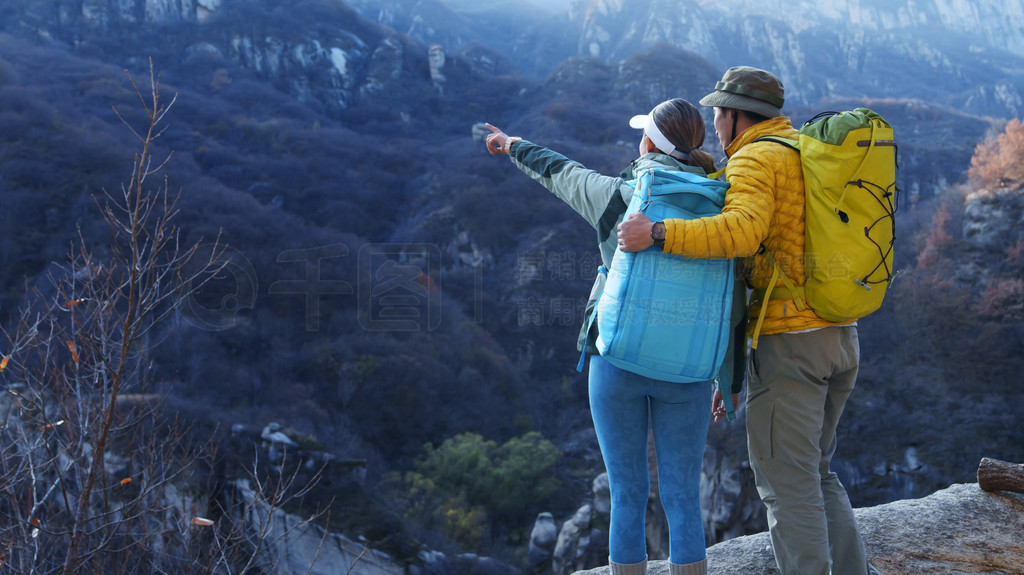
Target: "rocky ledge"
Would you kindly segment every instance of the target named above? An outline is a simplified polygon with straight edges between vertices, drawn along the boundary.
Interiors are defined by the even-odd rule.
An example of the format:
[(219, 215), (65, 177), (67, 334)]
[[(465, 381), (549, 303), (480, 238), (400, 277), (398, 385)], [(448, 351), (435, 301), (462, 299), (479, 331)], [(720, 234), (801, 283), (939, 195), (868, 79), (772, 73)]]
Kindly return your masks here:
[[(1006, 492), (985, 492), (976, 484), (957, 484), (922, 499), (905, 500), (854, 510), (867, 546), (869, 559), (882, 575), (910, 574), (927, 575), (966, 573), (983, 573), (991, 575), (1024, 574), (1024, 495)], [(709, 575), (735, 574), (762, 575), (779, 574), (767, 532), (725, 541), (708, 549)], [(649, 566), (650, 575), (667, 575), (669, 570), (667, 561), (653, 561)], [(610, 570), (606, 566), (576, 573), (576, 575), (606, 575)]]

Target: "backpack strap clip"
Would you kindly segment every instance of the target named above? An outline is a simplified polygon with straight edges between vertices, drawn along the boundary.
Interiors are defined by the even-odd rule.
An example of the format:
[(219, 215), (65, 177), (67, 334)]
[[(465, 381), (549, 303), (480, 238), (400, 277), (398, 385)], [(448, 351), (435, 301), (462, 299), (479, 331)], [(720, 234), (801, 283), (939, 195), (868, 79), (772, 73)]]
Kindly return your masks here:
[[(762, 243), (756, 253), (764, 256), (772, 268), (772, 274), (766, 289), (754, 289), (752, 300), (760, 300), (761, 307), (758, 319), (755, 325), (752, 341), (752, 349), (756, 349), (759, 335), (766, 313), (769, 300), (775, 299), (793, 300), (796, 307), (799, 311), (804, 311), (807, 307), (804, 288), (795, 286), (788, 276), (784, 273), (775, 259)], [(776, 283), (780, 278), (785, 286), (776, 287)]]

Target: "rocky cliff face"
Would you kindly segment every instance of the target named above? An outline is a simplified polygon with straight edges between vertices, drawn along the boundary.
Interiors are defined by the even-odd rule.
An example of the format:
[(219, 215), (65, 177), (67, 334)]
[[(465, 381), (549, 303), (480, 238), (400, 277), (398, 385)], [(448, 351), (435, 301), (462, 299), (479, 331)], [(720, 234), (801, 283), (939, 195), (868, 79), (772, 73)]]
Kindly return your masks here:
[(1020, 27), (1024, 5), (1020, 0), (1006, 2), (986, 1), (974, 3), (939, 0), (919, 2), (788, 2), (777, 0), (753, 3), (742, 1), (677, 3), (652, 0), (627, 5), (609, 0), (580, 0), (570, 15), (581, 26), (580, 54), (620, 59), (632, 51), (665, 42), (698, 52), (722, 67), (743, 62), (773, 70), (786, 82), (789, 104), (815, 105), (824, 100), (845, 96), (876, 98), (919, 98), (979, 112), (1015, 116), (1024, 111), (1024, 77), (1000, 61), (1024, 58), (1024, 28)]
[(1002, 1), (998, 0), (894, 0), (883, 2), (872, 0), (833, 0), (823, 1), (801, 0), (764, 0), (754, 4), (740, 0), (725, 0), (713, 2), (704, 1), (700, 4), (728, 13), (779, 20), (798, 32), (813, 28), (832, 27), (844, 36), (867, 35), (879, 36), (901, 34), (906, 41), (913, 37), (923, 37), (948, 48), (959, 42), (966, 42), (973, 50), (998, 49), (1024, 57), (1024, 29), (1019, 25), (1024, 18), (1024, 2), (1017, 0)]
[(85, 47), (115, 43), (135, 44), (128, 52), (153, 53), (152, 26), (158, 26), (173, 47), (158, 46), (158, 50), (185, 50), (181, 53), (160, 52), (157, 56), (186, 61), (228, 59), (257, 73), (304, 103), (327, 113), (340, 113), (366, 98), (375, 98), (392, 91), (399, 83), (429, 86), (430, 72), (426, 47), (410, 43), (406, 36), (364, 20), (344, 3), (305, 2), (288, 7), (258, 0), (50, 0), (17, 7), (0, 29), (29, 33), (43, 39)]
[(963, 238), (968, 248), (981, 253), (994, 253), (1001, 257), (1006, 255), (1006, 251), (1022, 240), (1022, 225), (1024, 225), (1024, 188), (1018, 185), (994, 190), (987, 190), (970, 194), (965, 200), (965, 218), (962, 229)]
[(415, 38), (427, 45), (438, 44), (444, 46), (460, 46), (470, 41), (479, 39), (479, 31), (464, 17), (450, 9), (440, 0), (418, 0), (412, 4), (398, 0), (352, 0), (347, 3), (368, 19)]
[[(534, 19), (502, 23), (501, 34), (479, 37), (458, 31), (486, 16), (484, 11), (463, 14), (415, 0), (390, 0), (380, 6), (367, 0), (356, 0), (354, 5), (365, 17), (405, 31), (424, 44), (440, 42), (454, 54), (470, 41), (488, 43), (513, 57), (523, 70), (547, 74), (555, 64), (575, 55), (619, 62), (640, 51), (665, 43), (698, 53), (720, 69), (743, 62), (773, 70), (786, 82), (789, 105), (820, 106), (822, 101), (839, 97), (919, 99), (976, 113), (1007, 117), (1024, 113), (1024, 29), (1018, 23), (1024, 19), (1023, 0), (969, 2), (954, 0), (902, 0), (888, 3), (865, 0), (817, 2), (727, 0), (720, 2), (689, 0), (577, 0), (566, 15), (553, 19), (539, 11), (526, 14)], [(555, 43), (539, 41), (536, 31), (554, 22), (544, 30), (555, 31), (567, 41)]]
[(592, 2), (578, 2), (570, 12), (570, 19), (577, 22), (582, 28), (578, 45), (578, 55), (617, 60), (660, 43), (667, 43), (702, 54), (712, 54), (716, 47), (713, 30), (697, 3), (690, 0), (651, 0), (647, 2), (616, 0), (596, 0)]
[(1015, 183), (1008, 186), (971, 193), (965, 199), (961, 234), (963, 250), (953, 258), (959, 264), (956, 273), (957, 280), (976, 292), (984, 294), (984, 301), (1002, 303), (989, 312), (998, 312), (1004, 322), (1017, 322), (1024, 316), (1024, 308), (1021, 304), (1022, 288), (1020, 273), (1021, 248), (1024, 244), (1024, 186)]
[[(701, 54), (719, 69), (741, 61), (773, 70), (786, 82), (788, 105), (820, 106), (822, 101), (842, 97), (869, 98), (915, 98), (982, 114), (1017, 117), (1024, 111), (1024, 29), (1016, 24), (1024, 18), (1024, 0), (967, 2), (935, 0), (880, 3), (867, 0), (823, 3), (770, 0), (753, 5), (737, 0), (711, 3), (692, 0), (578, 0), (564, 17), (554, 20), (540, 12), (508, 21), (498, 38), (481, 32), (481, 25), (490, 22), (487, 11), (462, 14), (437, 1), (390, 0), (383, 2), (360, 0), (332, 5), (332, 14), (313, 27), (280, 25), (299, 16), (273, 3), (223, 0), (52, 0), (15, 9), (16, 27), (33, 29), (40, 36), (76, 43), (89, 42), (93, 34), (112, 33), (121, 35), (138, 23), (207, 25), (202, 49), (232, 59), (282, 83), (290, 93), (333, 112), (349, 109), (361, 98), (387, 92), (387, 85), (429, 75), (426, 47), (437, 44), (452, 56), (488, 44), (529, 71), (541, 60), (552, 65), (574, 55), (619, 62), (662, 43)], [(537, 30), (552, 31), (555, 22), (561, 42), (540, 41)], [(306, 2), (290, 8), (314, 12), (325, 10), (318, 2)], [(223, 37), (210, 42), (210, 30), (223, 30)], [(406, 37), (416, 39), (420, 45), (408, 44)]]
[(57, 2), (38, 2), (35, 10), (57, 9), (62, 24), (71, 26), (82, 23), (95, 27), (104, 28), (117, 23), (196, 21), (204, 21), (220, 9), (222, 0), (119, 0), (115, 2), (108, 0), (72, 0)]

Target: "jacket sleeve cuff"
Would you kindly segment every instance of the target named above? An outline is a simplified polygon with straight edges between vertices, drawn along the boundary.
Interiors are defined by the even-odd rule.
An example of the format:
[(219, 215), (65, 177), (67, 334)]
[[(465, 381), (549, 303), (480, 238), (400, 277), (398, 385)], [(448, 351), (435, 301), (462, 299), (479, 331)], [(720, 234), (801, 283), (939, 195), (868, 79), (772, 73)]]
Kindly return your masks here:
[(683, 222), (686, 220), (672, 219), (666, 219), (664, 223), (666, 230), (665, 242), (662, 248), (663, 253), (682, 255), (683, 233)]

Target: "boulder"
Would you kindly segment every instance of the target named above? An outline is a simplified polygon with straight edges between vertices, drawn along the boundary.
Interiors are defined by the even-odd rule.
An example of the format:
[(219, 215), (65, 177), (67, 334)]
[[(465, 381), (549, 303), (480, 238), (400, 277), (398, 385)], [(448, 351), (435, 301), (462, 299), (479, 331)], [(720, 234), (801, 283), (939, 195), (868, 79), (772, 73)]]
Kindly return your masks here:
[(964, 207), (964, 221), (962, 227), (962, 235), (966, 244), (975, 250), (996, 252), (1002, 254), (1020, 238), (1020, 225), (1024, 220), (1024, 193), (1019, 185), (972, 193), (967, 197)]
[(264, 531), (262, 540), (273, 566), (273, 575), (324, 575), (342, 573), (353, 575), (404, 575), (406, 570), (402, 564), (386, 554), (369, 548), (365, 543), (353, 541), (341, 535), (328, 532), (311, 521), (270, 506), (250, 486), (247, 480), (239, 480), (233, 484), (245, 506), (244, 518), (249, 525), (262, 526)]
[(579, 570), (592, 565), (599, 565), (607, 561), (608, 551), (608, 527), (610, 503), (607, 474), (601, 473), (592, 483), (592, 499), (577, 510), (573, 517), (564, 522), (558, 534), (553, 554), (552, 567), (551, 572), (559, 575)]
[(552, 514), (547, 511), (538, 515), (531, 533), (528, 551), (528, 572), (549, 572), (551, 561), (557, 540), (558, 530)]

